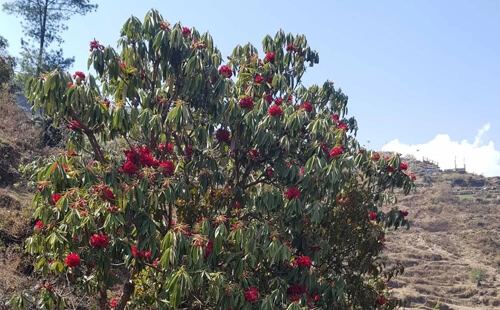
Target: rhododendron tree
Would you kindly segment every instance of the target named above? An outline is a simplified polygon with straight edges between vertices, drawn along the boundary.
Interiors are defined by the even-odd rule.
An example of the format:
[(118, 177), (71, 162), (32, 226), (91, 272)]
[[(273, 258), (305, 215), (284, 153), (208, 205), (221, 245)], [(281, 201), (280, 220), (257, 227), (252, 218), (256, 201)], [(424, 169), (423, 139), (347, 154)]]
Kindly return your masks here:
[(225, 63), (209, 34), (179, 24), (171, 24), (153, 9), (142, 22), (134, 16), (127, 20), (120, 32), (119, 52), (93, 43), (88, 63), (96, 73), (67, 73), (56, 70), (42, 79), (32, 79), (27, 86), (29, 101), (72, 129), (66, 152), (38, 171), (39, 190), (35, 197), (37, 230), (26, 242), (28, 252), (36, 257), (36, 267), (45, 278), (53, 279), (53, 291), (41, 290), (45, 301), (57, 295), (57, 279), (73, 282), (77, 292), (94, 294), (100, 308), (133, 309), (393, 309), (397, 304), (389, 295), (386, 281), (402, 270), (387, 267), (380, 254), (384, 247), (385, 230), (407, 225), (406, 214), (394, 207), (396, 188), (407, 194), (413, 187), (412, 175), (397, 154), (388, 158), (361, 148), (355, 138), (358, 127), (354, 118), (347, 118), (347, 96), (331, 82), (307, 87), (302, 82), (307, 67), (318, 63), (318, 54), (309, 47), (304, 36), (278, 32), (274, 37), (265, 36), (261, 50), (249, 44), (236, 47)]

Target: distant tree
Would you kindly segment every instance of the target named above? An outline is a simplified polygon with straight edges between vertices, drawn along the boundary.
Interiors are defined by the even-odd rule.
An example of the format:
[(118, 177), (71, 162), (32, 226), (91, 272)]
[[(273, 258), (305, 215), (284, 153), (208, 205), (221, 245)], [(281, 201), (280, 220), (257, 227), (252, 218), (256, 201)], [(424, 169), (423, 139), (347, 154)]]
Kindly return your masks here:
[(98, 5), (89, 3), (89, 0), (17, 0), (3, 4), (3, 10), (7, 13), (23, 18), (22, 24), (24, 33), (30, 41), (21, 40), (22, 48), (21, 74), (18, 79), (26, 79), (27, 76), (38, 75), (42, 72), (47, 72), (52, 70), (59, 66), (64, 69), (68, 69), (74, 61), (74, 58), (64, 58), (62, 55), (62, 49), (49, 51), (48, 49), (53, 42), (59, 45), (64, 42), (60, 33), (68, 28), (64, 23), (73, 15), (77, 14), (84, 15), (97, 9)]
[(7, 82), (11, 82), (13, 76), (15, 64), (15, 58), (9, 55), (7, 49), (9, 45), (7, 39), (0, 35), (0, 86)]

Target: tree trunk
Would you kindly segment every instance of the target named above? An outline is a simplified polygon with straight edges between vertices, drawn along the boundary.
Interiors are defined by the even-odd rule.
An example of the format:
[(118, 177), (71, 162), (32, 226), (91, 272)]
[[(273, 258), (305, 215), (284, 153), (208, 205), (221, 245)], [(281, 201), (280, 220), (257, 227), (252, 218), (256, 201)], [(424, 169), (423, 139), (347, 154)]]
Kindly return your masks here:
[(38, 77), (41, 73), (42, 62), (43, 56), (44, 43), (45, 43), (46, 28), (48, 5), (48, 0), (45, 0), (45, 3), (43, 8), (43, 12), (41, 18), (42, 19), (40, 35), (40, 41), (38, 57), (37, 61), (36, 76)]

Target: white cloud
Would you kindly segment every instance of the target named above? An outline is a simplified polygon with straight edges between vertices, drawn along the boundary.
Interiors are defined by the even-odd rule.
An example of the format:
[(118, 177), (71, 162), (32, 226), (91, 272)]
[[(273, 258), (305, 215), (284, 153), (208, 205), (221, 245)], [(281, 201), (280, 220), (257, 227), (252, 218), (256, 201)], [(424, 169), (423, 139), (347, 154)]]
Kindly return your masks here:
[(446, 134), (439, 134), (433, 139), (426, 143), (414, 145), (409, 145), (402, 143), (397, 139), (393, 140), (382, 147), (382, 151), (398, 152), (404, 155), (412, 155), (419, 159), (425, 157), (438, 162), (441, 169), (449, 169), (454, 168), (456, 156), (457, 167), (462, 168), (465, 161), (466, 171), (487, 176), (500, 176), (500, 150), (496, 150), (492, 140), (487, 143), (483, 143), (483, 137), (490, 128), (489, 123), (479, 129), (473, 143), (469, 143), (466, 139), (460, 142), (451, 140), (450, 136)]

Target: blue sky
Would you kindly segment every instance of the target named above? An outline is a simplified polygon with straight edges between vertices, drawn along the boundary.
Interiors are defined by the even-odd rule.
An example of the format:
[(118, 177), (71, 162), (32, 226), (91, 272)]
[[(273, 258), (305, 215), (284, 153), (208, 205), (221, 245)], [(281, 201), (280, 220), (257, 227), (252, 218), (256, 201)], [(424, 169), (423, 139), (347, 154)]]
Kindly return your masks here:
[[(500, 175), (500, 125), (497, 121), (500, 116), (500, 2), (496, 0), (463, 1), (459, 0), (379, 1), (328, 1), (324, 0), (290, 1), (143, 1), (101, 1), (98, 11), (85, 16), (75, 16), (68, 22), (69, 30), (64, 33), (65, 42), (63, 46), (66, 55), (77, 57), (73, 70), (86, 70), (89, 43), (94, 37), (103, 44), (115, 46), (121, 25), (133, 14), (142, 20), (149, 8), (157, 8), (168, 22), (181, 21), (184, 26), (194, 26), (201, 31), (209, 31), (223, 54), (228, 55), (236, 44), (252, 43), (261, 49), (261, 39), (268, 33), (273, 34), (281, 28), (288, 32), (305, 34), (311, 47), (320, 53), (320, 64), (308, 70), (306, 83), (320, 83), (330, 78), (349, 95), (349, 113), (357, 118), (360, 128), (358, 136), (360, 142), (373, 149), (388, 149), (437, 158), (444, 168), (452, 163), (455, 156), (466, 159), (469, 168), (474, 161), (482, 162), (474, 172), (490, 175)], [(11, 55), (18, 53), (22, 27), (16, 18), (0, 11), (0, 34), (9, 39)]]

